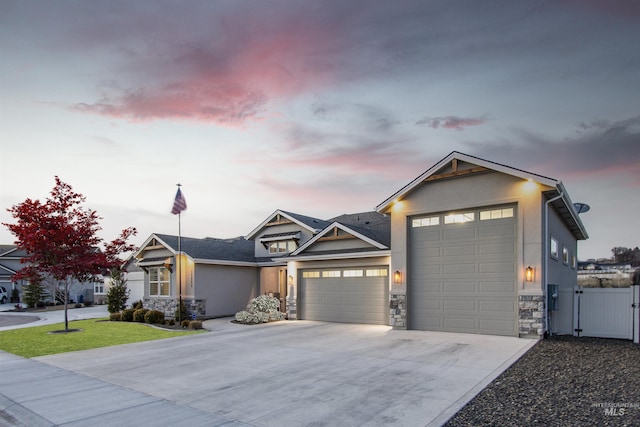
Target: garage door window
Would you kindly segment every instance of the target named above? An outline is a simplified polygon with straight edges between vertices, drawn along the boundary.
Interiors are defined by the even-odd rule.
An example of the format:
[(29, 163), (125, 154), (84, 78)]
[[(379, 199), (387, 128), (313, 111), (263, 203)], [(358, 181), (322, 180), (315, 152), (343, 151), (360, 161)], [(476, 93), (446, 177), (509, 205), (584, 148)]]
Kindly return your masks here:
[(318, 271), (304, 271), (302, 275), (303, 278), (320, 278), (320, 272)]
[(419, 218), (413, 219), (412, 222), (412, 227), (416, 228), (417, 227), (421, 227), (434, 226), (439, 225), (439, 216), (432, 216), (434, 217)]
[(514, 208), (505, 208), (501, 209), (497, 209), (487, 210), (480, 211), (480, 221), (487, 220), (500, 219), (505, 218), (509, 218), (513, 217), (514, 213)]
[(474, 212), (465, 212), (463, 213), (458, 213), (446, 215), (444, 217), (444, 224), (462, 223), (471, 222), (475, 220), (475, 216)]
[(324, 278), (337, 277), (341, 277), (341, 272), (340, 270), (336, 270), (334, 271), (323, 271), (322, 273), (322, 277)]
[(343, 277), (347, 278), (348, 277), (363, 277), (363, 270), (359, 269), (360, 270), (343, 270)]
[(378, 277), (387, 276), (387, 270), (385, 269), (370, 269), (366, 270), (366, 276), (369, 277)]

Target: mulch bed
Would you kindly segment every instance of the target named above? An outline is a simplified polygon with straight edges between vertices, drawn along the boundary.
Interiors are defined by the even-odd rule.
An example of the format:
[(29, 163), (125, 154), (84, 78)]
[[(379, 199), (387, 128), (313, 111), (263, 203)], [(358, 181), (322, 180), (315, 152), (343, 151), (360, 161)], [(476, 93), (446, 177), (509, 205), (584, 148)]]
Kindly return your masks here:
[(447, 422), (446, 426), (640, 426), (640, 346), (624, 340), (560, 336), (546, 339), (539, 342)]

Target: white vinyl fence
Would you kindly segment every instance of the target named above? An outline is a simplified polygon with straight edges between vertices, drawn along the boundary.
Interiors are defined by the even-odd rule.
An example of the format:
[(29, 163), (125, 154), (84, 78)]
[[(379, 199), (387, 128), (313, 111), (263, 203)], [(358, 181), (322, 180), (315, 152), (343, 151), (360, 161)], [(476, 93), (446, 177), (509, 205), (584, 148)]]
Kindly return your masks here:
[[(627, 288), (585, 288), (577, 287), (574, 296), (574, 323), (575, 327), (574, 335), (580, 336), (627, 339), (632, 340), (634, 336), (634, 316), (638, 316), (637, 285)], [(634, 287), (636, 296), (634, 302)]]

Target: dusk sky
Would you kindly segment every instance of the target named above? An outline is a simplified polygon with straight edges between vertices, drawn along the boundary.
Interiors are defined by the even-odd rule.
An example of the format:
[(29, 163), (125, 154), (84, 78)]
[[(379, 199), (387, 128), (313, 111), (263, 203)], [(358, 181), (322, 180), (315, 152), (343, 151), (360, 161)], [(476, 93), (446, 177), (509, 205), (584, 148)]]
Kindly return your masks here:
[[(611, 256), (612, 246), (640, 246), (640, 1), (424, 1), (268, 1), (59, 1), (0, 0), (0, 222), (14, 222), (6, 209), (29, 198), (46, 199), (57, 175), (87, 197), (86, 206), (99, 211), (104, 239), (113, 240), (121, 229), (134, 225), (140, 231), (134, 243), (141, 244), (152, 232), (178, 234), (177, 217), (170, 213), (178, 181), (189, 207), (182, 215), (182, 235), (192, 237), (230, 237), (247, 234), (278, 208), (324, 219), (371, 209), (454, 150), (561, 180), (575, 202), (589, 203), (592, 211), (580, 215), (591, 238), (579, 244), (579, 259)], [(0, 229), (0, 244), (10, 244), (15, 240), (4, 226)]]

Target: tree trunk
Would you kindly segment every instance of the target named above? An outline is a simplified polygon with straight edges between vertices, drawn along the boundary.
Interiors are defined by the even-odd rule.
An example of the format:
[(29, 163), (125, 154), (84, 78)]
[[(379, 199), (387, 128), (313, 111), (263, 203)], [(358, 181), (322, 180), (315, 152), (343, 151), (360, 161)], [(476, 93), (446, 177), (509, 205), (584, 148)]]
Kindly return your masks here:
[(69, 284), (69, 280), (68, 278), (65, 282), (64, 302), (65, 308), (64, 306), (65, 327), (65, 331), (67, 331), (67, 333), (69, 329), (68, 326), (68, 308)]

